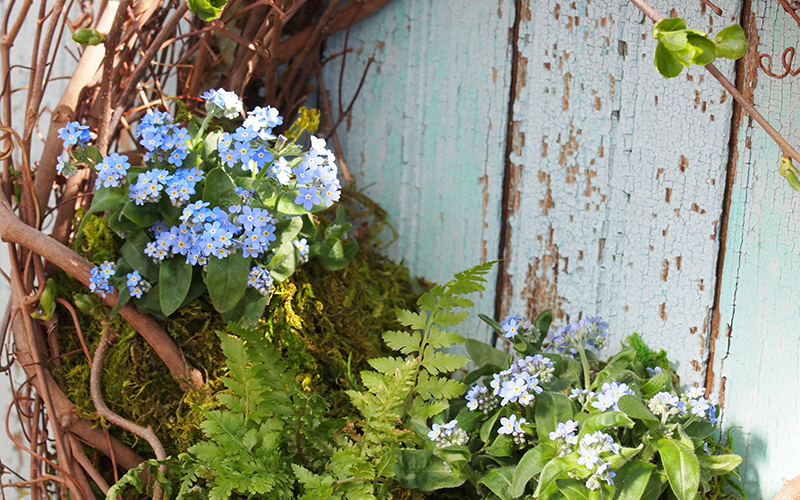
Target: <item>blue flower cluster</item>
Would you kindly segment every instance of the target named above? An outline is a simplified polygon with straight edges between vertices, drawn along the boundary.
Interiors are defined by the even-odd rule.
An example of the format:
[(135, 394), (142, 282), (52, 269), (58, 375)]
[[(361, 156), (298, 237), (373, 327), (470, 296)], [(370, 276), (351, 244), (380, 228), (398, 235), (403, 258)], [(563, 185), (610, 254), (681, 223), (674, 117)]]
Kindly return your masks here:
[(167, 170), (157, 168), (138, 174), (136, 182), (129, 186), (129, 198), (138, 205), (142, 205), (158, 201), (162, 192), (166, 192), (172, 204), (178, 207), (185, 205), (196, 192), (196, 184), (204, 179), (203, 173), (193, 166), (189, 169), (178, 168), (175, 173), (171, 173)]
[(253, 266), (248, 277), (248, 286), (254, 288), (262, 295), (266, 296), (271, 292), (274, 281), (268, 270), (260, 266)]
[(117, 187), (120, 183), (124, 181), (126, 173), (130, 167), (127, 156), (115, 153), (111, 153), (110, 155), (105, 157), (99, 167), (98, 177), (95, 182), (95, 189), (102, 187)]
[(526, 440), (525, 439), (526, 432), (521, 426), (528, 423), (525, 418), (518, 418), (515, 414), (511, 414), (510, 417), (502, 417), (500, 420), (501, 427), (497, 430), (498, 434), (504, 434), (513, 437), (515, 444), (520, 445), (525, 444)]
[(206, 109), (210, 116), (222, 116), (226, 118), (233, 119), (239, 116), (243, 109), (243, 104), (236, 93), (219, 88), (215, 90), (213, 89), (199, 96), (206, 100)]
[(239, 248), (243, 249), (245, 257), (259, 257), (266, 253), (271, 242), (276, 239), (274, 220), (266, 210), (244, 206), (238, 216), (231, 221), (231, 214), (218, 207), (209, 208), (209, 203), (199, 199), (184, 208), (178, 226), (167, 227), (164, 222), (160, 222), (152, 227), (156, 239), (145, 247), (145, 253), (157, 262), (173, 255), (182, 255), (186, 257), (186, 262), (193, 265), (205, 265), (209, 257), (225, 258)]
[(506, 406), (509, 402), (527, 406), (534, 401), (536, 395), (543, 391), (539, 384), (548, 382), (552, 379), (555, 368), (553, 362), (539, 354), (516, 360), (509, 369), (493, 374), (489, 385), (493, 390), (492, 394), (493, 398), (487, 395), (488, 390), (482, 385), (476, 385), (467, 393), (466, 398), (468, 402), (467, 407), (472, 411), (478, 410), (487, 413), (497, 407), (499, 398), (499, 406)]
[(190, 137), (186, 128), (175, 125), (172, 118), (168, 113), (157, 110), (143, 116), (138, 125), (136, 132), (139, 142), (147, 151), (143, 156), (143, 162), (154, 161), (165, 162), (176, 167), (181, 167), (189, 152), (188, 142)]
[(335, 156), (330, 150), (326, 149), (326, 140), (311, 135), (311, 150), (305, 153), (304, 158), (292, 171), (299, 187), (299, 194), (295, 199), (296, 204), (302, 206), (306, 210), (311, 210), (313, 206), (322, 203), (327, 207), (331, 206), (334, 201), (339, 201), (341, 189), (337, 176), (338, 169), (335, 163)]
[(625, 383), (618, 383), (604, 383), (601, 388), (602, 392), (596, 394), (597, 400), (592, 402), (591, 406), (598, 409), (602, 412), (611, 409), (615, 411), (619, 411), (618, 402), (621, 397), (626, 394), (635, 394)]
[(85, 146), (91, 139), (91, 135), (89, 131), (89, 127), (85, 125), (82, 125), (78, 122), (70, 122), (64, 127), (58, 129), (58, 137), (63, 140), (63, 147), (66, 148), (72, 145)]
[(527, 317), (523, 317), (516, 315), (511, 316), (506, 316), (505, 320), (500, 323), (504, 333), (504, 337), (510, 339), (515, 338), (518, 334), (522, 334), (525, 338), (529, 338), (534, 331), (534, 327), (531, 321)]
[(150, 290), (151, 286), (148, 282), (143, 280), (138, 270), (134, 270), (133, 272), (127, 274), (127, 286), (132, 297), (141, 298), (143, 294)]
[(432, 423), (432, 430), (428, 432), (428, 438), (432, 440), (436, 445), (437, 448), (441, 448), (449, 446), (456, 446), (465, 445), (469, 439), (467, 433), (462, 429), (457, 426), (458, 421), (454, 419), (445, 424)]
[(554, 331), (550, 330), (548, 350), (556, 353), (573, 355), (578, 353), (577, 347), (583, 349), (589, 347), (599, 350), (604, 348), (607, 344), (608, 332), (608, 323), (599, 317), (590, 318), (585, 318), (569, 324)]
[(109, 282), (109, 280), (115, 273), (115, 264), (107, 261), (98, 266), (94, 267), (91, 271), (90, 283), (89, 285), (90, 291), (94, 292), (105, 298), (107, 293), (113, 293), (114, 289)]
[(559, 422), (555, 431), (549, 433), (549, 437), (559, 448), (559, 456), (563, 457), (578, 452), (577, 464), (584, 466), (592, 473), (586, 481), (586, 486), (591, 490), (596, 490), (601, 486), (599, 481), (603, 480), (609, 485), (613, 485), (613, 479), (616, 474), (609, 470), (608, 457), (621, 452), (621, 448), (610, 435), (600, 431), (591, 434), (585, 433), (579, 439), (578, 422), (571, 420), (564, 422)]
[(668, 392), (661, 392), (652, 397), (648, 403), (649, 408), (654, 415), (661, 417), (664, 423), (673, 416), (679, 417), (684, 417), (690, 415), (700, 418), (706, 418), (712, 423), (716, 423), (717, 419), (716, 410), (717, 401), (705, 398), (705, 387), (694, 387), (685, 391), (681, 398), (676, 395)]

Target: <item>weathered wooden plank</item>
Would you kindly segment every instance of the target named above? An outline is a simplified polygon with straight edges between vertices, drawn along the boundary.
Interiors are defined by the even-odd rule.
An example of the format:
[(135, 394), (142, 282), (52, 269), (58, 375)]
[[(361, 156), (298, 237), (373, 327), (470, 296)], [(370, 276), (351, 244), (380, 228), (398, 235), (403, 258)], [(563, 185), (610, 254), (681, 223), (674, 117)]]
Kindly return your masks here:
[[(779, 150), (760, 128), (745, 117), (737, 125), (738, 134), (734, 181), (732, 185), (726, 246), (720, 288), (720, 315), (715, 342), (715, 358), (711, 375), (724, 407), (723, 418), (726, 427), (742, 426), (734, 431), (738, 451), (743, 457), (743, 478), (749, 498), (772, 498), (782, 485), (781, 477), (790, 479), (800, 473), (800, 434), (797, 429), (800, 406), (800, 309), (797, 304), (800, 293), (800, 261), (797, 257), (797, 243), (800, 238), (800, 195), (790, 189), (778, 172)], [(754, 56), (745, 66), (744, 80), (757, 108), (796, 148), (800, 143), (800, 76), (776, 81), (757, 69), (757, 61)], [(780, 55), (786, 47), (800, 46), (800, 28), (783, 10), (778, 2), (754, 1), (747, 22), (760, 38), (754, 40), (759, 50), (775, 56), (773, 71), (781, 72)]]
[[(353, 27), (349, 41), (357, 54), (348, 56), (343, 91), (346, 106), (358, 84), (366, 59), (375, 51), (377, 62), (366, 81), (352, 114), (340, 131), (346, 160), (361, 190), (384, 206), (399, 237), (388, 251), (392, 257), (404, 260), (414, 274), (440, 283), (450, 279), (454, 272), (497, 257), (500, 226), (500, 204), (510, 73), (508, 34), (514, 18), (513, 3), (468, 2), (454, 9), (449, 2), (394, 0), (372, 17)], [(493, 314), (495, 273), (489, 276), (489, 290), (477, 300), (475, 310)], [(335, 106), (340, 66), (334, 62), (325, 68), (324, 77)], [(477, 321), (472, 321), (461, 333), (486, 340), (489, 331)], [(330, 39), (327, 51), (335, 54), (343, 49), (344, 35)]]
[[(668, 349), (685, 384), (703, 381), (704, 343), (713, 298), (718, 241), (717, 224), (721, 214), (732, 102), (716, 81), (708, 80), (703, 69), (695, 68), (670, 81), (661, 77), (652, 65), (655, 42), (650, 35), (651, 23), (631, 4), (614, 0), (548, 1), (524, 3), (518, 43), (520, 67), (517, 98), (513, 110), (512, 190), (506, 256), (508, 277), (502, 291), (504, 310), (531, 314), (551, 306), (562, 322), (599, 314), (610, 322), (612, 349), (630, 333), (638, 330), (652, 347)], [(663, 13), (675, 10), (690, 26), (709, 31), (738, 17), (739, 1), (720, 2), (726, 20), (700, 14), (698, 3), (655, 1), (654, 6)], [(732, 63), (719, 64), (725, 74), (732, 73)]]

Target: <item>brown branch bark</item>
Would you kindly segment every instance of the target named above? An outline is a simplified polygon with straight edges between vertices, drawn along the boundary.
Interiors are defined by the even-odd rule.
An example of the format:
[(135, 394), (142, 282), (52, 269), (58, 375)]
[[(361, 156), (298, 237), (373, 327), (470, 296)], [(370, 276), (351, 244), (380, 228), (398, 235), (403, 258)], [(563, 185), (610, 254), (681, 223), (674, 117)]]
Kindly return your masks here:
[[(116, 339), (117, 333), (108, 325), (106, 325), (102, 334), (93, 359), (90, 378), (90, 389), (92, 400), (95, 406), (97, 413), (108, 421), (144, 439), (152, 448), (157, 460), (164, 460), (167, 456), (162, 444), (149, 425), (145, 428), (126, 419), (115, 413), (108, 408), (102, 396), (101, 380), (102, 368), (109, 345)], [(161, 500), (163, 496), (163, 490), (157, 481), (154, 487), (153, 500)]]
[[(4, 195), (0, 192), (0, 238), (7, 242), (14, 243), (33, 251), (88, 286), (90, 282), (92, 265), (83, 258), (59, 242), (22, 222), (13, 212), (10, 205)], [(199, 371), (188, 366), (176, 344), (153, 319), (137, 310), (130, 304), (126, 304), (120, 311), (120, 315), (127, 320), (150, 345), (175, 377), (184, 386), (188, 383), (199, 389), (203, 386), (203, 378)], [(114, 292), (106, 296), (104, 300), (111, 308), (116, 305), (118, 294)]]
[[(55, 178), (57, 160), (63, 150), (62, 140), (58, 136), (58, 129), (63, 127), (75, 118), (75, 111), (84, 88), (92, 83), (102, 63), (106, 48), (102, 45), (86, 47), (74, 73), (51, 116), (50, 126), (34, 182), (34, 188), (39, 204), (43, 212), (47, 205)], [(111, 26), (115, 13), (112, 9), (105, 9), (95, 28), (102, 33), (107, 33)], [(57, 219), (56, 227), (64, 223)]]
[[(392, 0), (359, 0), (349, 3), (339, 11), (329, 24), (327, 30), (328, 37), (329, 36), (346, 28), (352, 24), (370, 16)], [(276, 56), (276, 64), (280, 65), (287, 62), (300, 53), (306, 45), (317, 25), (313, 25), (305, 28), (289, 38), (279, 46)], [(354, 18), (354, 12), (360, 8)]]
[(108, 130), (112, 114), (111, 98), (116, 49), (120, 40), (120, 32), (131, 0), (124, 0), (120, 2), (115, 0), (108, 3), (111, 11), (116, 11), (104, 45), (106, 57), (104, 57), (100, 96), (100, 118), (98, 126), (98, 138), (96, 146), (102, 155), (107, 155), (109, 142), (112, 133)]

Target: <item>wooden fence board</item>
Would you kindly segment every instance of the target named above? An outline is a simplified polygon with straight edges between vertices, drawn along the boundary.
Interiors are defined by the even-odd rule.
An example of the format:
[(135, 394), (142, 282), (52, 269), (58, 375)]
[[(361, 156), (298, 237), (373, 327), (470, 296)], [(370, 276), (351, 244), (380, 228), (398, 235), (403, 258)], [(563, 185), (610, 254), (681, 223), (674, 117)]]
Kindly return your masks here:
[[(718, 247), (717, 226), (722, 206), (732, 101), (716, 82), (707, 78), (704, 69), (695, 68), (670, 81), (659, 76), (652, 63), (655, 43), (650, 34), (652, 26), (632, 4), (611, 0), (564, 2), (551, 0), (525, 3), (518, 41), (520, 64), (519, 92), (513, 110), (512, 190), (506, 256), (508, 277), (502, 292), (506, 311), (532, 314), (551, 306), (563, 322), (597, 314), (610, 322), (612, 350), (631, 332), (638, 331), (652, 347), (667, 349), (685, 383), (702, 382), (705, 357), (704, 345), (713, 298)], [(653, 5), (666, 14), (673, 8), (693, 27), (713, 31), (710, 16), (699, 14), (699, 3), (659, 1)], [(738, 17), (739, 2), (733, 0), (720, 3), (727, 19)], [(723, 73), (732, 74), (732, 63), (720, 64)]]
[[(455, 8), (448, 2), (394, 0), (375, 15), (353, 27), (348, 43), (357, 53), (348, 56), (343, 87), (344, 107), (357, 88), (366, 59), (375, 51), (377, 64), (370, 72), (350, 118), (339, 128), (345, 157), (361, 191), (380, 203), (388, 212), (399, 238), (388, 251), (390, 256), (404, 260), (413, 274), (441, 283), (450, 279), (455, 272), (497, 257), (500, 226), (500, 203), (510, 75), (510, 49), (507, 37), (514, 18), (513, 3), (469, 2)], [(337, 106), (339, 66), (335, 61), (326, 67), (324, 76), (334, 110)], [(476, 303), (475, 310), (493, 314), (495, 271), (489, 277), (488, 290)], [(462, 331), (463, 335), (486, 340), (489, 330), (473, 317)], [(343, 34), (328, 42), (328, 54), (342, 51), (344, 38)]]
[[(736, 172), (732, 189), (726, 247), (720, 294), (720, 316), (712, 376), (724, 406), (723, 421), (725, 427), (742, 426), (734, 431), (737, 452), (743, 456), (743, 477), (749, 498), (770, 498), (782, 487), (781, 477), (790, 479), (800, 473), (800, 433), (796, 430), (800, 411), (800, 301), (800, 263), (796, 245), (800, 238), (800, 195), (790, 189), (778, 171), (779, 149), (758, 126), (745, 118), (738, 130)], [(744, 79), (754, 94), (755, 105), (796, 148), (800, 143), (800, 76), (776, 81), (757, 69), (755, 59), (745, 65)], [(780, 71), (780, 55), (787, 46), (800, 46), (800, 27), (784, 12), (779, 2), (753, 2), (753, 14), (747, 18), (760, 37), (759, 50), (773, 55), (776, 61), (773, 71)]]

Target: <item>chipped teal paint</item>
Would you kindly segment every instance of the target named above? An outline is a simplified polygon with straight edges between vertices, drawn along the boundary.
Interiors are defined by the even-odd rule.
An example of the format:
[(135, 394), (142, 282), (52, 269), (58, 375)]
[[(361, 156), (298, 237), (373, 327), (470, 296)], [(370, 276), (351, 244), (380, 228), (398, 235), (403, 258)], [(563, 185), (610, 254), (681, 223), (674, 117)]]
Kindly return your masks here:
[[(717, 225), (722, 208), (732, 101), (714, 79), (705, 79), (703, 68), (695, 68), (670, 81), (662, 78), (652, 65), (655, 43), (650, 35), (651, 25), (631, 3), (613, 0), (549, 1), (530, 2), (530, 13), (524, 12), (519, 35), (519, 49), (527, 77), (513, 111), (515, 131), (512, 163), (519, 166), (518, 196), (509, 219), (511, 237), (506, 258), (511, 281), (503, 296), (508, 311), (533, 313), (552, 306), (563, 322), (600, 314), (611, 323), (611, 344), (615, 349), (627, 335), (637, 330), (652, 347), (667, 349), (684, 383), (703, 382), (707, 320), (713, 301), (718, 246)], [(710, 31), (709, 16), (699, 14), (700, 3), (656, 1), (652, 5), (663, 13), (676, 9), (690, 26)], [(729, 19), (738, 17), (739, 0), (729, 0), (719, 4)], [(720, 64), (723, 73), (732, 74), (733, 64)]]
[[(798, 427), (800, 408), (800, 267), (797, 243), (800, 239), (800, 194), (793, 192), (778, 173), (779, 149), (757, 125), (749, 126), (747, 119), (738, 131), (738, 163), (731, 196), (729, 225), (721, 287), (719, 337), (716, 341), (715, 383), (717, 389), (724, 383), (725, 427), (742, 426), (735, 431), (737, 450), (744, 458), (743, 477), (750, 498), (772, 498), (782, 485), (781, 478), (791, 479), (800, 473), (800, 434)], [(796, 148), (800, 144), (800, 77), (773, 80), (759, 71), (754, 104)], [(760, 37), (759, 51), (775, 54), (777, 62), (786, 46), (800, 46), (800, 29), (776, 2), (753, 1), (753, 14)]]
[[(353, 118), (341, 126), (340, 134), (348, 167), (356, 179), (359, 189), (384, 206), (399, 237), (387, 253), (406, 262), (412, 273), (440, 283), (449, 280), (454, 273), (478, 263), (497, 258), (511, 58), (507, 34), (513, 22), (513, 5), (474, 1), (454, 9), (448, 2), (393, 0), (376, 15), (353, 27), (348, 44), (356, 49), (356, 54), (348, 56), (344, 87), (345, 107), (356, 87), (367, 57), (375, 50), (376, 62), (353, 109)], [(339, 70), (337, 60), (325, 67), (324, 77), (335, 109)], [(493, 314), (495, 271), (489, 277), (488, 290), (476, 302), (475, 310)], [(472, 320), (461, 333), (485, 340), (489, 332), (478, 320)], [(340, 35), (328, 44), (328, 53), (340, 52), (344, 37)]]

